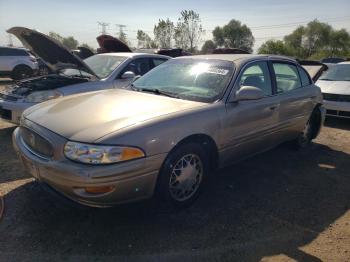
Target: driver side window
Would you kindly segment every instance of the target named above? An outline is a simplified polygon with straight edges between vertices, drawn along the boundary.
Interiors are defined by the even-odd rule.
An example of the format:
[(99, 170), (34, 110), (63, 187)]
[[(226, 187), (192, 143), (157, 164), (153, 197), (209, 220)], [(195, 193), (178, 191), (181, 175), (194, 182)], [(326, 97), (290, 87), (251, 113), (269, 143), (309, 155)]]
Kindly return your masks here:
[(249, 66), (245, 68), (239, 80), (239, 83), (240, 87), (245, 86), (251, 86), (256, 87), (260, 89), (264, 92), (264, 94), (268, 96), (272, 95), (272, 87), (270, 74), (267, 62), (256, 62), (249, 65)]
[(120, 75), (120, 78), (125, 72), (129, 71), (133, 72), (136, 76), (141, 76), (148, 72), (151, 68), (150, 66), (150, 62), (148, 58), (139, 58), (130, 62), (122, 72)]

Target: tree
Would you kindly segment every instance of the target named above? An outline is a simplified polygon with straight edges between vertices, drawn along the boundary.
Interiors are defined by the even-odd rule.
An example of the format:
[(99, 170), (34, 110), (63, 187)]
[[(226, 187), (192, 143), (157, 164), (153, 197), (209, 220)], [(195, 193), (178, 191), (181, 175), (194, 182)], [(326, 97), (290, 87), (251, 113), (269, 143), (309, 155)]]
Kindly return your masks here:
[(197, 46), (204, 31), (201, 22), (199, 14), (192, 10), (184, 10), (181, 12), (181, 16), (178, 20), (177, 25), (175, 29), (174, 37), (176, 46), (185, 49), (189, 49), (192, 53)]
[(142, 30), (138, 30), (137, 32), (138, 48), (157, 48), (157, 46), (155, 42), (154, 42), (150, 36), (143, 31)]
[(52, 31), (50, 33), (49, 31), (49, 36), (54, 39), (61, 43), (62, 44), (67, 48), (71, 50), (76, 49), (79, 44), (79, 43), (73, 36), (63, 37), (59, 34)]
[(275, 41), (276, 40), (268, 40), (268, 41), (261, 45), (257, 52), (260, 54), (268, 54), (283, 55), (292, 56), (293, 54), (293, 53), (283, 41), (279, 40)]
[(83, 43), (78, 46), (80, 46), (88, 49), (95, 53), (96, 50), (92, 47), (86, 43)]
[(201, 53), (205, 54), (209, 53), (217, 47), (217, 45), (211, 40), (207, 40), (203, 45), (201, 51)]
[(76, 49), (79, 44), (79, 42), (72, 36), (67, 37), (63, 38), (62, 43), (64, 46), (71, 50)]
[(226, 26), (220, 27), (216, 27), (213, 32), (214, 41), (218, 46), (222, 46), (232, 48), (237, 48), (251, 52), (253, 51), (254, 40), (255, 41), (251, 31), (249, 27), (237, 20), (232, 19)]
[(172, 46), (172, 41), (174, 33), (174, 26), (173, 22), (171, 22), (169, 18), (166, 20), (162, 20), (161, 18), (156, 26), (155, 24), (154, 31), (155, 41), (161, 49), (162, 48), (171, 48)]
[(335, 30), (329, 25), (325, 23), (320, 22), (317, 20), (313, 20), (305, 26), (300, 26), (289, 35), (284, 38), (285, 45), (291, 50), (293, 50), (293, 55), (301, 59), (320, 59), (325, 57), (340, 56), (345, 57), (349, 55), (350, 37), (349, 33), (344, 29), (339, 30)]

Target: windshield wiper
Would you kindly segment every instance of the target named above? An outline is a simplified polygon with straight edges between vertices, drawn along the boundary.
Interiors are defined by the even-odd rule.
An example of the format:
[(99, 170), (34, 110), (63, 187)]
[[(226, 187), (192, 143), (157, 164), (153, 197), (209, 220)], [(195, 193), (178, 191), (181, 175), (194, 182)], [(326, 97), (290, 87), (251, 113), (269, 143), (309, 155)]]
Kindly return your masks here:
[(142, 92), (148, 92), (153, 93), (158, 95), (162, 95), (165, 96), (179, 99), (180, 97), (178, 95), (171, 93), (160, 90), (155, 88), (156, 89), (140, 88), (136, 87), (132, 84), (131, 83), (131, 88), (134, 90)]

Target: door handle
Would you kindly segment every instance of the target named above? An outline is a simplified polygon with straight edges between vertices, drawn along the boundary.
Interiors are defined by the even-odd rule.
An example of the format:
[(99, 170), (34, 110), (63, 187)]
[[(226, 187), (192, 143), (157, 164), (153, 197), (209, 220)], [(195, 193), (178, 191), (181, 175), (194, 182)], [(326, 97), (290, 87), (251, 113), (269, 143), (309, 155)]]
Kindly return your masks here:
[(272, 111), (277, 109), (277, 105), (273, 106), (270, 106), (270, 110)]

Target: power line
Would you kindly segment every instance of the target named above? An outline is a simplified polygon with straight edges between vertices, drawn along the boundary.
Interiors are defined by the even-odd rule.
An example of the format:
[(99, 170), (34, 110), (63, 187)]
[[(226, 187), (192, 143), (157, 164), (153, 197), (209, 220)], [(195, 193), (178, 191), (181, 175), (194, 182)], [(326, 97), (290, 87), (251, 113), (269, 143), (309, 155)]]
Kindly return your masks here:
[[(119, 28), (119, 36), (121, 36), (125, 35), (124, 30), (126, 27), (126, 25), (120, 24), (115, 24), (116, 28), (117, 26), (117, 32), (118, 30), (118, 26)], [(117, 34), (118, 36), (118, 33)]]

